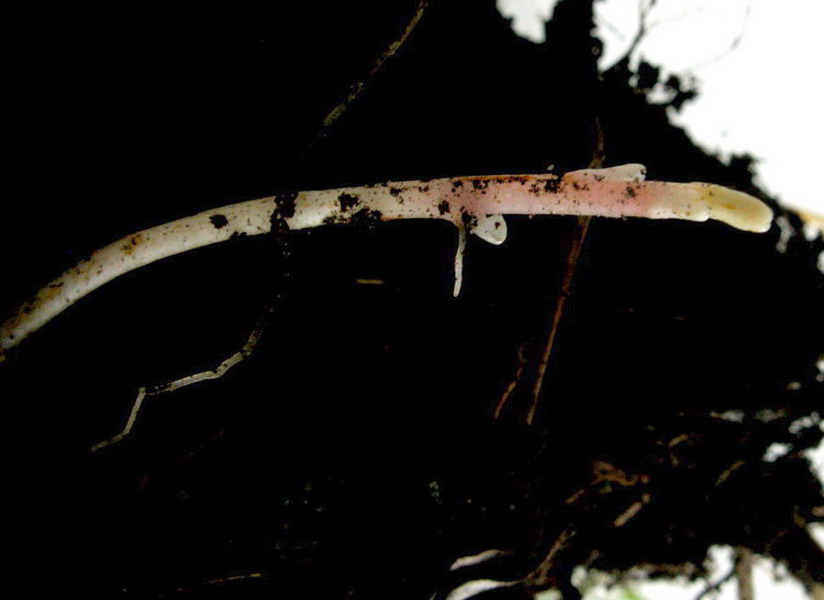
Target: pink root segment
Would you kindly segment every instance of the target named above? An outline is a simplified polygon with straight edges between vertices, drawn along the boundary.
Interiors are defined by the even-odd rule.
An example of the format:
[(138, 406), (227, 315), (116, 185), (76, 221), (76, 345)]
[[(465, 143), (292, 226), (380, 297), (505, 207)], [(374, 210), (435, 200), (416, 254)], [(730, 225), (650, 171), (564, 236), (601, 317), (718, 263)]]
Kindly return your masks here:
[[(0, 327), (0, 357), (79, 299), (120, 275), (170, 256), (240, 236), (266, 234), (276, 227), (295, 231), (328, 224), (368, 220), (431, 219), (449, 220), (459, 228), (462, 241), (467, 231), (495, 245), (506, 239), (506, 224), (502, 215), (567, 215), (613, 217), (671, 218), (698, 221), (717, 219), (741, 230), (764, 233), (771, 226), (772, 212), (766, 205), (752, 196), (716, 185), (700, 183), (643, 182), (645, 169), (640, 165), (625, 165), (617, 167), (571, 172), (560, 178), (550, 174), (485, 176), (382, 183), (376, 185), (282, 194), (214, 209), (127, 236), (99, 250), (37, 292), (33, 299), (22, 306)], [(460, 274), (462, 243), (456, 256), (456, 275)], [(461, 282), (456, 278), (456, 296)]]
[(477, 213), (530, 214), (545, 214), (614, 217), (640, 217), (654, 219), (678, 219), (695, 221), (718, 220), (745, 231), (764, 232), (769, 229), (772, 219), (772, 211), (761, 201), (747, 194), (716, 185), (700, 183), (634, 182), (607, 180), (597, 182), (561, 181), (554, 192), (541, 196), (536, 202), (538, 182), (515, 183), (511, 182), (490, 184), (486, 194), (464, 199), (465, 209)]

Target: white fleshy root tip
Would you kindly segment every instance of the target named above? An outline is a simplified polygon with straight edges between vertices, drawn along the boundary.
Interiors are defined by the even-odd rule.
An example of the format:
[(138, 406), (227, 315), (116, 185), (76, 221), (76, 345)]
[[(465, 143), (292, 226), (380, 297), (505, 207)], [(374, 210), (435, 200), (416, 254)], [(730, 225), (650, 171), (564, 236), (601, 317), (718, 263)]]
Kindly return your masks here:
[(717, 185), (707, 184), (697, 184), (704, 190), (704, 199), (708, 207), (711, 219), (718, 220), (738, 229), (751, 232), (762, 233), (770, 229), (773, 218), (773, 212), (766, 204), (748, 194)]
[(449, 221), (460, 228), (455, 261), (455, 296), (461, 290), (466, 234), (471, 233), (491, 244), (501, 245), (508, 235), (504, 215), (561, 215), (698, 220), (715, 219), (745, 231), (764, 232), (770, 228), (773, 212), (763, 202), (747, 194), (713, 184), (645, 181), (646, 168), (636, 163), (607, 168), (573, 171), (561, 177), (548, 173), (467, 177), (381, 183), (367, 186), (287, 193), (210, 210), (139, 232), (105, 246), (43, 288), (0, 326), (0, 362), (6, 352), (81, 298), (116, 277), (166, 257), (238, 237), (269, 233), (274, 228), (281, 230), (299, 230), (335, 223), (372, 222), (400, 219), (437, 219)]

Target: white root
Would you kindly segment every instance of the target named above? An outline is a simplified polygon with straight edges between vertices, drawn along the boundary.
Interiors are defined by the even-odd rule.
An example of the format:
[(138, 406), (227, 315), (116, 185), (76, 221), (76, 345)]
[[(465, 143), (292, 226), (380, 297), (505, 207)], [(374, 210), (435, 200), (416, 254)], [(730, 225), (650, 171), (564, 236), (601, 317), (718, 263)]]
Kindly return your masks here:
[[(276, 227), (298, 230), (334, 223), (415, 218), (447, 220), (493, 244), (501, 244), (507, 235), (503, 214), (537, 215), (543, 214), (618, 217), (672, 218), (696, 221), (719, 220), (744, 231), (763, 232), (770, 228), (773, 213), (764, 203), (749, 195), (719, 186), (702, 183), (643, 182), (644, 166), (624, 165), (605, 169), (589, 169), (566, 174), (561, 178), (550, 174), (467, 177), (385, 183), (367, 186), (282, 194), (214, 209), (130, 235), (102, 248), (40, 290), (0, 327), (0, 361), (4, 354), (81, 298), (118, 276), (164, 258), (239, 236), (266, 234)], [(460, 290), (461, 260), (465, 235), (461, 234), (457, 256), (455, 293)]]

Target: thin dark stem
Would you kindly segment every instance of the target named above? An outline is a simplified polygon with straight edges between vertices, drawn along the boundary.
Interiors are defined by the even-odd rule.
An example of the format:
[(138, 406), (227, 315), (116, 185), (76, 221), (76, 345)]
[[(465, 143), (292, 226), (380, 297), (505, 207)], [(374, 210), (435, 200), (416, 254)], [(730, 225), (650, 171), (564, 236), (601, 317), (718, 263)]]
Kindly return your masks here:
[(651, 0), (645, 7), (642, 0), (639, 12), (639, 28), (636, 34), (632, 40), (626, 52), (608, 71), (613, 71), (628, 68), (632, 55), (646, 36), (650, 29), (654, 25), (650, 25), (648, 21), (649, 14), (656, 5), (657, 0)]
[(709, 584), (696, 596), (695, 600), (703, 600), (706, 596), (719, 590), (721, 586), (722, 586), (729, 581), (735, 576), (736, 572), (735, 567), (729, 571), (729, 572), (716, 582)]
[(400, 36), (390, 44), (376, 60), (365, 77), (352, 84), (349, 92), (344, 99), (331, 109), (323, 121), (319, 131), (307, 149), (305, 154), (309, 154), (317, 144), (328, 136), (332, 129), (341, 118), (364, 93), (384, 67), (387, 62), (402, 48), (416, 28), (427, 10), (430, 0), (419, 0), (417, 7)]
[(571, 294), (571, 289), (581, 253), (591, 221), (591, 217), (580, 217), (567, 256), (567, 260), (563, 279), (553, 313), (550, 329), (537, 369), (535, 381), (532, 390), (530, 407), (526, 421), (528, 425), (532, 425), (537, 411), (546, 373), (555, 344), (556, 339), (567, 301)]
[(526, 365), (525, 344), (520, 344), (518, 352), (518, 366), (512, 380), (502, 394), (496, 406), (493, 417), (494, 420), (499, 419), (502, 412), (513, 393), (520, 382)]
[[(527, 425), (532, 425), (535, 419), (547, 370), (555, 345), (557, 335), (564, 313), (566, 303), (571, 294), (571, 290), (581, 254), (591, 223), (591, 216), (579, 217), (577, 226), (567, 254), (567, 260), (561, 287), (557, 298), (547, 339), (536, 370), (536, 375), (531, 394), (531, 401), (526, 420)], [(599, 116), (595, 115), (593, 119), (594, 123), (595, 136), (589, 168), (602, 168), (605, 158), (605, 138)]]
[(546, 585), (549, 580), (549, 576), (557, 562), (558, 556), (570, 543), (572, 539), (577, 533), (575, 527), (569, 526), (560, 533), (550, 549), (538, 567), (523, 580), (528, 587), (542, 587)]

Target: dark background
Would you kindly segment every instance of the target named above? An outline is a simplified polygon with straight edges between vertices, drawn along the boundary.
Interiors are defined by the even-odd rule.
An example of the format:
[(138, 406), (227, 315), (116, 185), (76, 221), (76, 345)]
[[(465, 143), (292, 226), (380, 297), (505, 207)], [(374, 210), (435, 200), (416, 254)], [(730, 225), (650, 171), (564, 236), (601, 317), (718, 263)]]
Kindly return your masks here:
[[(499, 249), (471, 239), (461, 298), (451, 298), (455, 230), (445, 223), (394, 222), (371, 228), (332, 227), (205, 248), (130, 273), (78, 303), (22, 345), (0, 368), (11, 464), (8, 492), (21, 506), (9, 515), (12, 581), (104, 598), (425, 598), (458, 584), (446, 575), (454, 558), (494, 547), (513, 552), (475, 575), (518, 579), (534, 569), (564, 529), (577, 533), (553, 565), (552, 576), (563, 587), (575, 564), (618, 569), (640, 564), (700, 565), (709, 544), (737, 544), (783, 559), (803, 581), (823, 580), (821, 555), (799, 524), (821, 519), (821, 488), (800, 451), (821, 439), (817, 426), (790, 435), (788, 423), (822, 406), (815, 366), (824, 336), (823, 283), (814, 261), (823, 245), (793, 236), (784, 254), (775, 250), (779, 233), (747, 234), (713, 223), (594, 220), (546, 379), (537, 425), (523, 423), (536, 361), (544, 344), (576, 219), (509, 218), (510, 237)], [(751, 159), (737, 156), (728, 166), (697, 148), (643, 93), (659, 76), (648, 64), (634, 87), (624, 64), (598, 77), (589, 1), (560, 1), (542, 46), (517, 38), (490, 1), (432, 1), (418, 28), (333, 129), (318, 137), (321, 121), (404, 28), (417, 3), (396, 2), (228, 4), (190, 11), (145, 7), (37, 9), (13, 22), (9, 124), (14, 189), (3, 206), (0, 263), (2, 314), (84, 255), (122, 235), (204, 209), (281, 190), (322, 188), (395, 179), (573, 169), (589, 165), (601, 125), (606, 165), (644, 162), (651, 178), (729, 184), (775, 203), (752, 185)], [(95, 455), (87, 447), (119, 429), (138, 387), (211, 367), (242, 344), (268, 298), (276, 305), (259, 352), (224, 378), (150, 400), (131, 439)], [(521, 344), (528, 360), (521, 385), (498, 422), (491, 419), (496, 402), (516, 371)], [(793, 443), (789, 456), (769, 465), (760, 458), (773, 441)], [(627, 525), (615, 527), (614, 520), (641, 497), (645, 507)], [(670, 79), (676, 107), (695, 93)], [(743, 422), (724, 421), (717, 413), (743, 410)], [(593, 474), (606, 463), (614, 479), (597, 482)], [(357, 278), (384, 280), (381, 286), (358, 285)]]

